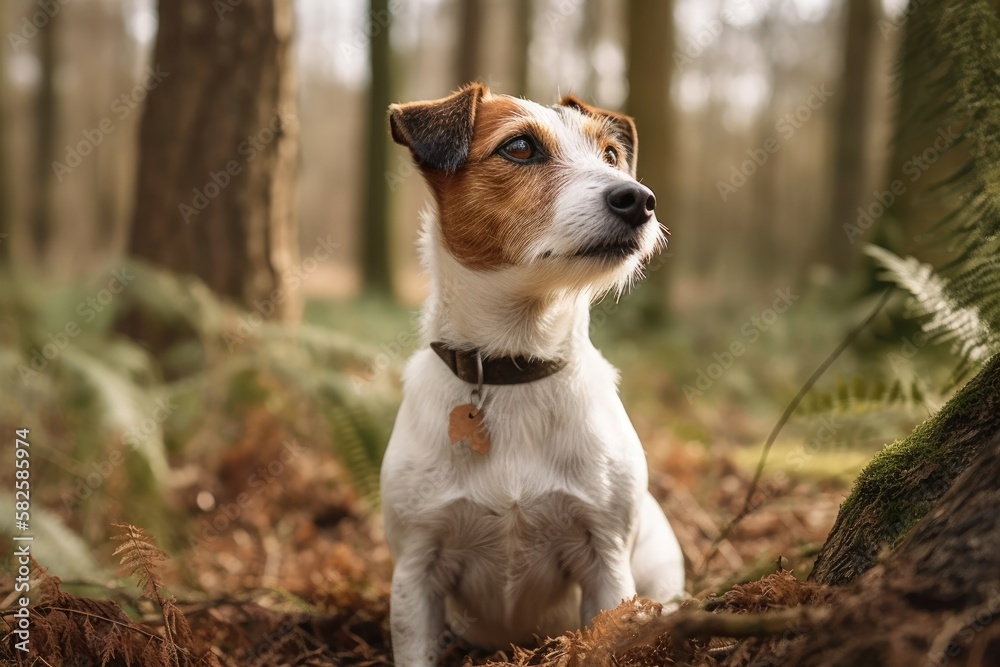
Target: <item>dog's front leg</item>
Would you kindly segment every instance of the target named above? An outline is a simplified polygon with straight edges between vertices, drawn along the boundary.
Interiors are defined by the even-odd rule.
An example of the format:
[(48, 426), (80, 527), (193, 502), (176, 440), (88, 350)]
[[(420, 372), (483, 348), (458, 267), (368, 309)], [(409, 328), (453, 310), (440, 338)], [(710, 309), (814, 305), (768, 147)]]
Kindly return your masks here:
[(425, 667), (437, 664), (446, 626), (443, 592), (439, 589), (429, 571), (431, 563), (427, 557), (411, 555), (401, 559), (394, 567), (391, 590), (390, 625), (395, 664), (401, 667)]
[(623, 600), (631, 598), (637, 593), (627, 554), (622, 553), (607, 557), (598, 556), (593, 566), (581, 582), (582, 595), (581, 606), (581, 622), (590, 627), (595, 616), (603, 610), (609, 610), (618, 606)]

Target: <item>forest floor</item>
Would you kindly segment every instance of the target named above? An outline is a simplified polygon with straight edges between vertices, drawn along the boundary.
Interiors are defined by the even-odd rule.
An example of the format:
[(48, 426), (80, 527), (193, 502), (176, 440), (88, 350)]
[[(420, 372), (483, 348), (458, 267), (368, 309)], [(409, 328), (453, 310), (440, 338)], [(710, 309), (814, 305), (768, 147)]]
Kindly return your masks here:
[[(196, 657), (212, 652), (222, 665), (391, 665), (387, 619), (391, 561), (376, 510), (352, 492), (334, 456), (304, 448), (288, 450), (281, 424), (262, 414), (249, 419), (241, 439), (213, 469), (199, 473), (216, 477), (212, 512), (191, 505), (190, 544), (169, 561), (152, 563), (167, 589), (179, 597), (177, 607), (192, 630), (186, 650)], [(663, 434), (648, 431), (642, 434), (659, 454), (650, 460), (652, 488), (672, 521), (688, 562), (689, 590), (698, 598), (726, 590), (733, 583), (756, 580), (781, 568), (803, 576), (831, 526), (847, 487), (843, 482), (789, 482), (723, 537), (722, 532), (742, 506), (751, 475), (733, 450), (680, 441), (662, 442)], [(64, 584), (65, 591), (78, 591), (81, 597), (55, 592), (54, 581), (35, 571), (36, 587), (46, 592), (35, 613), (33, 636), (44, 663), (29, 657), (16, 664), (74, 664), (75, 654), (91, 653), (96, 661), (105, 650), (111, 664), (125, 664), (128, 653), (139, 655), (164, 639), (163, 610), (132, 588), (113, 586), (94, 597), (114, 599), (133, 614), (127, 619), (88, 598), (95, 590)], [(475, 663), (512, 658), (511, 652), (489, 655), (448, 644), (443, 664), (461, 665), (468, 654)], [(250, 486), (262, 462), (281, 460), (284, 446), (289, 462), (276, 478), (258, 489)], [(0, 598), (8, 608), (13, 585), (13, 575), (0, 579)], [(106, 618), (120, 624), (120, 632), (111, 632)]]
[[(101, 513), (74, 527), (88, 536), (108, 577), (61, 581), (37, 563), (31, 578), (34, 594), (30, 654), (14, 651), (14, 573), (0, 574), (0, 662), (22, 665), (220, 665), (269, 667), (280, 665), (390, 665), (388, 602), (392, 566), (377, 506), (354, 490), (346, 470), (332, 451), (296, 440), (284, 419), (263, 407), (248, 411), (219, 454), (186, 453), (172, 464), (172, 483), (166, 500), (174, 536), (151, 535), (170, 557), (125, 540), (125, 552), (112, 553), (121, 542), (99, 542), (110, 533), (126, 534), (129, 529), (112, 527), (116, 512)], [(830, 346), (820, 346), (807, 361), (787, 354), (780, 336), (728, 369), (725, 380), (691, 401), (684, 390), (713, 359), (712, 350), (729, 347), (724, 333), (691, 355), (684, 340), (652, 352), (614, 331), (606, 334), (619, 341), (611, 360), (623, 370), (622, 396), (648, 454), (652, 490), (674, 527), (687, 563), (689, 594), (702, 601), (744, 582), (763, 581), (723, 598), (729, 610), (751, 611), (819, 596), (815, 588), (802, 583), (856, 474), (872, 454), (926, 416), (926, 405), (880, 411), (867, 421), (858, 411), (823, 410), (794, 417), (774, 446), (748, 514), (745, 502), (764, 437), (801, 381), (803, 367), (813, 367)], [(442, 665), (501, 663), (542, 664), (559, 651), (484, 653), (442, 638)], [(372, 316), (358, 311), (356, 327), (362, 331), (372, 325)], [(658, 664), (656, 658), (640, 656), (620, 664)], [(123, 554), (131, 565), (115, 577), (114, 567)], [(386, 329), (399, 330), (410, 326), (406, 316)], [(747, 389), (735, 397), (725, 386)], [(716, 664), (706, 651), (700, 664)]]

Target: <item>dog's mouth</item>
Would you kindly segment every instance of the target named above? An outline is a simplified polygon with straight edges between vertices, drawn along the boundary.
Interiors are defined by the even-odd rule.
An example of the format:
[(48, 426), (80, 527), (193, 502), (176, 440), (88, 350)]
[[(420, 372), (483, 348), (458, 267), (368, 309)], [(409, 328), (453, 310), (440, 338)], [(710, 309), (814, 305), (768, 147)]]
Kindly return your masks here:
[(627, 259), (640, 250), (639, 241), (635, 239), (616, 240), (604, 241), (586, 246), (577, 251), (573, 256), (577, 257), (595, 258), (610, 261)]

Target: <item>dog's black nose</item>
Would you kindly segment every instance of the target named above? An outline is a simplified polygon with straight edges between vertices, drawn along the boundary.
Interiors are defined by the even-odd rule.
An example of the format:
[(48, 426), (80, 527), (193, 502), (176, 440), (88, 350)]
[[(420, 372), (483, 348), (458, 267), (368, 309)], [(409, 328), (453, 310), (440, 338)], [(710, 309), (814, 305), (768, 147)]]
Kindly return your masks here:
[(622, 219), (628, 225), (635, 228), (644, 224), (652, 218), (655, 205), (655, 196), (649, 188), (641, 184), (632, 182), (633, 183), (623, 183), (613, 186), (606, 191), (606, 201), (611, 211)]

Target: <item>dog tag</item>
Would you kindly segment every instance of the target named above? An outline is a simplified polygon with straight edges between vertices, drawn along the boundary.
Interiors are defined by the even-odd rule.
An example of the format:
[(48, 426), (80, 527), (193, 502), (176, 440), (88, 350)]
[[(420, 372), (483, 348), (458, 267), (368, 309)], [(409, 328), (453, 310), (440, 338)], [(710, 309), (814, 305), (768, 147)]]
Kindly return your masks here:
[(468, 442), (473, 450), (483, 455), (488, 455), (490, 447), (490, 437), (487, 429), (483, 421), (484, 416), (482, 411), (469, 402), (455, 407), (450, 414), (448, 434), (452, 445), (457, 444), (464, 440)]

